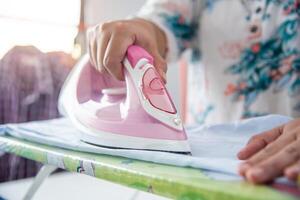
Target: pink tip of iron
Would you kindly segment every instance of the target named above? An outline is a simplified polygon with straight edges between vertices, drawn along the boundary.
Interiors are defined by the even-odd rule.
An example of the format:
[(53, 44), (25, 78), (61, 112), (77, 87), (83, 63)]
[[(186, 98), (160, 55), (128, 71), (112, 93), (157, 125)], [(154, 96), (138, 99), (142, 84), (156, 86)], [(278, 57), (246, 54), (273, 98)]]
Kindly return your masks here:
[(153, 58), (149, 53), (139, 46), (132, 45), (127, 49), (127, 53), (123, 62), (124, 68), (125, 82), (118, 81), (109, 75), (99, 73), (89, 62), (88, 56), (85, 56), (74, 68), (67, 79), (62, 89), (59, 100), (59, 109), (61, 113), (70, 118), (72, 122), (81, 132), (80, 139), (87, 143), (104, 147), (122, 149), (129, 149), (172, 152), (177, 153), (190, 154), (190, 148), (184, 128), (180, 117), (165, 86), (153, 65)]

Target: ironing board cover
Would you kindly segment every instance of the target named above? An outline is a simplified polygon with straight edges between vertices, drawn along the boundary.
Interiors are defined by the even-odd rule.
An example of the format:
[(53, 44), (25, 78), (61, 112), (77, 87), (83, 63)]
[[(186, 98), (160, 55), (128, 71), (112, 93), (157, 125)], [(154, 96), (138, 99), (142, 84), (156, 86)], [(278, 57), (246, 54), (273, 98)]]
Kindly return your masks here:
[(208, 178), (200, 169), (187, 168), (165, 165), (119, 157), (79, 152), (43, 145), (21, 140), (8, 136), (0, 136), (0, 149), (14, 154), (46, 164), (49, 163), (57, 163), (57, 167), (65, 169), (69, 171), (82, 173), (102, 179), (117, 183), (140, 190), (175, 199), (185, 200), (200, 199), (233, 199), (251, 199), (256, 200), (281, 199), (297, 199), (297, 197), (287, 193), (293, 193), (299, 197), (299, 192), (297, 195), (297, 189), (278, 184), (269, 186), (255, 186), (248, 183), (237, 181), (219, 181)]

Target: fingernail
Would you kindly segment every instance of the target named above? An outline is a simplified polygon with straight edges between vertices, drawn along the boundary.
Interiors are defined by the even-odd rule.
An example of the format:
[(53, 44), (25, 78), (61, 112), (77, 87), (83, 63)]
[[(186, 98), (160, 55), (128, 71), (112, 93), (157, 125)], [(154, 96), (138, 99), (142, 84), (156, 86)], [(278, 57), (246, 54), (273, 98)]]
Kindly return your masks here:
[(298, 175), (299, 173), (300, 175), (300, 169), (296, 167), (291, 167), (284, 171), (285, 176), (291, 180), (296, 180)]
[(256, 183), (264, 180), (265, 179), (265, 175), (264, 171), (260, 168), (253, 168), (255, 169), (251, 169), (247, 171), (246, 176), (247, 180), (249, 180), (251, 182)]
[(238, 170), (239, 174), (242, 176), (244, 176), (246, 171), (251, 167), (251, 165), (247, 163), (243, 163), (239, 165)]
[(240, 159), (244, 157), (243, 152), (244, 154), (244, 149), (243, 149), (239, 151), (237, 155), (238, 158)]

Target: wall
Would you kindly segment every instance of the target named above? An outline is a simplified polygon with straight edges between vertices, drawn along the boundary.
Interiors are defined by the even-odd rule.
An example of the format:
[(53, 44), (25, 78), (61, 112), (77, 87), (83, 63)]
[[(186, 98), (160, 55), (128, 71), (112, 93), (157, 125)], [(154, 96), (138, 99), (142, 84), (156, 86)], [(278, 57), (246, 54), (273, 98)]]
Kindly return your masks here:
[(86, 11), (85, 9), (86, 16), (86, 20), (89, 25), (93, 25), (98, 23), (100, 22), (104, 22), (110, 20), (122, 19), (137, 12), (142, 5), (146, 1), (144, 0), (108, 0), (110, 1), (104, 0), (86, 0)]

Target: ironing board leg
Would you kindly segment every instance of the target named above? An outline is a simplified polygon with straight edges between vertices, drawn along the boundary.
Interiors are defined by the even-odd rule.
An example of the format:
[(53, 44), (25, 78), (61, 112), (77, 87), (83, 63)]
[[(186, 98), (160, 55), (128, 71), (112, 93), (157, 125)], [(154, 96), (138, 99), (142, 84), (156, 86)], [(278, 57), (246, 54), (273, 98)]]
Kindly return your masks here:
[(44, 165), (40, 170), (36, 176), (32, 184), (25, 195), (23, 199), (24, 200), (31, 200), (34, 195), (46, 178), (53, 172), (58, 168), (56, 166), (48, 165)]

